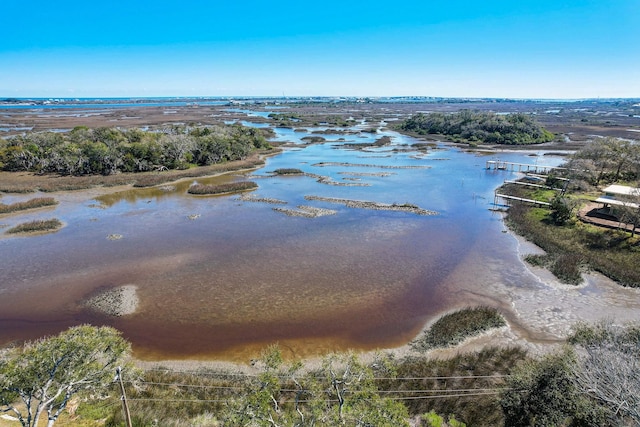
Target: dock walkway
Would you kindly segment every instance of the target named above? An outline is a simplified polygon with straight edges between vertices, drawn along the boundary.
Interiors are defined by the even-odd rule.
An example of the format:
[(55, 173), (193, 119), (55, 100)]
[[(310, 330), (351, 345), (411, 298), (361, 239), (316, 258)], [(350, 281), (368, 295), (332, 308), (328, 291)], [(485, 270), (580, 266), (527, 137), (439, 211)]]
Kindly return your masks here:
[(486, 163), (486, 169), (493, 170), (506, 170), (522, 172), (531, 172), (541, 174), (547, 174), (554, 170), (561, 170), (566, 169), (560, 167), (554, 166), (531, 164), (512, 162), (497, 160), (488, 160)]

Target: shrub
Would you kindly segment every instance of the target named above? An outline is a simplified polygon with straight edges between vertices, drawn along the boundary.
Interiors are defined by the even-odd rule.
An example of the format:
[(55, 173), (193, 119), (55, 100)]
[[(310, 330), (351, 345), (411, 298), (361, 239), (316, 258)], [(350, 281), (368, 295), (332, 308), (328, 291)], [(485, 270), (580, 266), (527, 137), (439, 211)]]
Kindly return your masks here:
[(560, 426), (605, 425), (605, 415), (602, 409), (587, 397), (575, 381), (576, 355), (570, 348), (556, 354), (552, 354), (536, 361), (528, 361), (517, 368), (507, 380), (507, 387), (502, 396), (500, 403), (503, 409), (505, 418), (505, 425), (514, 426)]

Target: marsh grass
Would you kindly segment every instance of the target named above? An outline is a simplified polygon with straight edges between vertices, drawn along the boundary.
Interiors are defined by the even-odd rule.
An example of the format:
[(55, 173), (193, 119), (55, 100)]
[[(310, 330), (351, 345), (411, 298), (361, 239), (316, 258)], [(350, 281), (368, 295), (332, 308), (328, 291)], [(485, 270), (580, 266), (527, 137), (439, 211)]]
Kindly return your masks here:
[[(264, 161), (257, 155), (242, 161), (235, 161), (207, 166), (198, 167), (182, 170), (172, 170), (159, 172), (135, 174), (133, 187), (148, 187), (158, 185), (177, 180), (187, 178), (193, 178), (212, 175), (239, 170), (250, 169), (263, 165)], [(279, 150), (271, 150), (270, 155), (275, 152), (279, 152)], [(257, 153), (260, 154), (267, 154), (265, 153)]]
[(230, 183), (215, 185), (211, 185), (195, 184), (189, 187), (188, 192), (189, 194), (200, 195), (210, 195), (230, 193), (249, 190), (259, 187), (254, 181), (240, 181)]
[(38, 232), (45, 232), (54, 231), (62, 227), (62, 222), (55, 218), (54, 219), (44, 220), (36, 220), (20, 224), (7, 230), (6, 233), (11, 234), (25, 233)]
[(50, 197), (39, 197), (22, 202), (18, 202), (11, 204), (0, 204), (0, 214), (11, 213), (31, 209), (39, 208), (41, 207), (57, 205), (58, 203), (54, 198)]
[(426, 331), (410, 345), (417, 351), (427, 351), (436, 348), (444, 348), (456, 345), (469, 337), (473, 337), (493, 328), (497, 328), (507, 325), (502, 315), (495, 309), (487, 307), (476, 307), (474, 308), (466, 308), (443, 316), (439, 319)]
[(301, 170), (296, 168), (281, 168), (274, 170), (273, 174), (280, 175), (301, 175), (305, 173)]
[(564, 225), (554, 225), (548, 210), (515, 204), (509, 208), (506, 222), (510, 228), (544, 250), (547, 254), (539, 256), (528, 256), (524, 259), (533, 265), (548, 268), (561, 282), (569, 284), (580, 284), (582, 280), (582, 273), (589, 270), (595, 270), (624, 286), (633, 287), (640, 287), (640, 239), (620, 230), (612, 230), (586, 224), (573, 220)]
[(280, 153), (280, 149), (256, 151), (243, 160), (233, 161), (206, 166), (196, 167), (184, 170), (171, 170), (156, 172), (122, 173), (111, 175), (63, 176), (49, 174), (45, 175), (39, 175), (31, 173), (11, 172), (0, 171), (0, 192), (13, 193), (27, 193), (37, 191), (49, 192), (82, 190), (101, 186), (110, 187), (124, 185), (132, 185), (136, 187), (148, 187), (163, 184), (181, 179), (219, 174), (227, 172), (254, 168), (264, 164), (263, 157)]

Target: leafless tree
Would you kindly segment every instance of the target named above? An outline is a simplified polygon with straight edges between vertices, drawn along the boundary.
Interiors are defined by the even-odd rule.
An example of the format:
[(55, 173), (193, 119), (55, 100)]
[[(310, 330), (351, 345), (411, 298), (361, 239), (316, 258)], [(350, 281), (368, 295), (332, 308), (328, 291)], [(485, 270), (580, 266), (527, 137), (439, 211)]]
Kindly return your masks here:
[(613, 416), (619, 420), (630, 420), (636, 425), (640, 425), (640, 326), (636, 325), (617, 326), (610, 322), (603, 322), (593, 327), (579, 326), (579, 330), (586, 331), (576, 344), (576, 352), (578, 362), (575, 366), (575, 373), (578, 383), (585, 392), (601, 403), (610, 410)]

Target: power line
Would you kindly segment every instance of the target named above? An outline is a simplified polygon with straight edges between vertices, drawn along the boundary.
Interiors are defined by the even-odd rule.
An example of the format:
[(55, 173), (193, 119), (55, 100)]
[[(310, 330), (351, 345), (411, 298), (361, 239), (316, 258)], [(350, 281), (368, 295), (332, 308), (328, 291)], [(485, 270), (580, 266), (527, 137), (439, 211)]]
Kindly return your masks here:
[[(444, 393), (439, 395), (419, 396), (392, 397), (388, 397), (385, 399), (396, 401), (419, 400), (424, 400), (459, 397), (474, 397), (496, 395), (500, 393), (500, 391), (485, 391), (487, 392), (475, 393)], [(234, 401), (229, 399), (177, 399), (155, 398), (128, 398), (129, 403), (138, 401), (143, 402), (168, 402), (191, 403), (228, 403)], [(278, 402), (279, 404), (290, 403), (305, 403), (318, 402), (318, 399), (303, 399), (299, 400), (283, 400)], [(336, 403), (340, 401), (337, 399), (327, 399), (323, 402), (330, 403)], [(362, 399), (370, 402), (373, 399)]]
[[(195, 384), (177, 383), (143, 382), (134, 383), (136, 384), (158, 386), (194, 388), (208, 389), (225, 390), (242, 390), (247, 388), (243, 386), (220, 386)], [(494, 387), (492, 388), (481, 388), (451, 389), (405, 390), (378, 390), (378, 393), (390, 394), (393, 393), (424, 393), (445, 392), (449, 392), (453, 391), (458, 392), (481, 391), (491, 391), (506, 390), (506, 387)], [(307, 392), (307, 389), (278, 389), (279, 392)], [(135, 382), (129, 381), (130, 385)]]
[[(373, 380), (436, 380), (459, 379), (500, 379), (510, 377), (510, 375), (495, 374), (497, 375), (470, 375), (448, 376), (409, 377), (374, 377)], [(168, 374), (185, 374), (197, 377), (203, 376), (222, 377), (229, 377), (227, 376), (250, 378), (256, 378), (260, 376), (259, 374), (229, 373), (231, 374), (223, 373), (212, 373), (205, 372), (199, 373), (184, 371), (175, 371), (167, 370), (154, 369), (146, 371), (162, 372)], [(282, 378), (287, 379), (292, 377), (289, 375), (275, 375), (276, 378)]]

